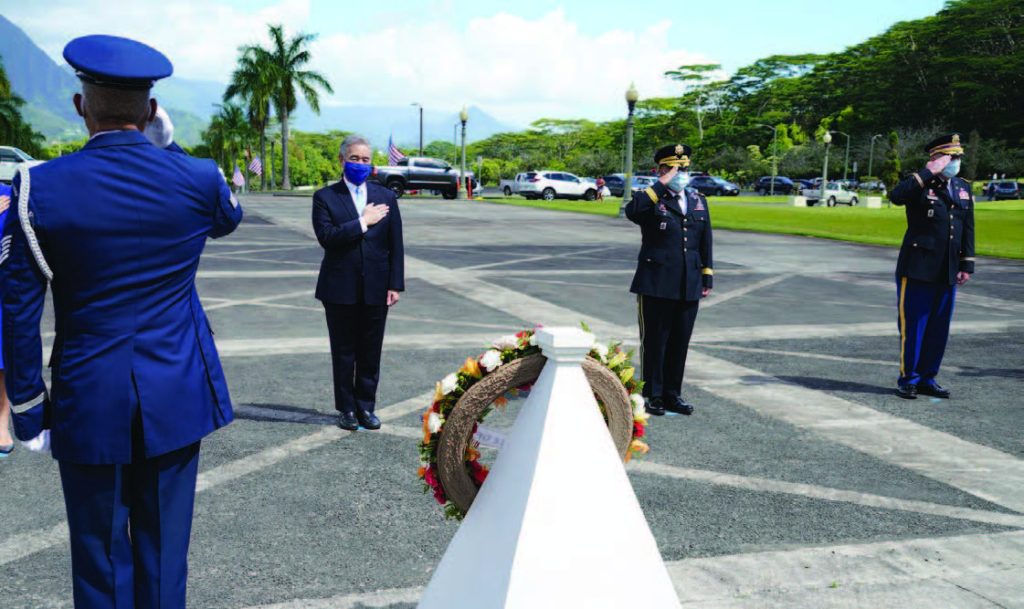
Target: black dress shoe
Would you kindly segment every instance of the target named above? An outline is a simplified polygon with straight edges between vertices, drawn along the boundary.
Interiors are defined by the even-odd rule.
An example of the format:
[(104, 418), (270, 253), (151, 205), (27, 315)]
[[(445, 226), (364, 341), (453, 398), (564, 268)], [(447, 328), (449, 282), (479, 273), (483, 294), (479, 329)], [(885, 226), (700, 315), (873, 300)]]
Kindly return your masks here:
[(692, 414), (695, 409), (693, 405), (689, 403), (681, 396), (665, 398), (665, 410), (688, 416)]
[(341, 412), (339, 415), (338, 425), (341, 429), (349, 431), (356, 431), (360, 425), (354, 413)]
[(375, 414), (371, 412), (363, 412), (361, 411), (356, 414), (359, 423), (364, 429), (371, 430), (378, 430), (381, 426), (381, 422)]
[(896, 395), (904, 399), (916, 399), (918, 392), (918, 385), (899, 385), (896, 391)]
[(661, 398), (648, 398), (645, 403), (645, 409), (648, 414), (656, 416), (663, 416), (666, 411)]
[(918, 386), (917, 390), (918, 394), (930, 396), (945, 399), (950, 399), (950, 391), (940, 386), (936, 383), (923, 383)]

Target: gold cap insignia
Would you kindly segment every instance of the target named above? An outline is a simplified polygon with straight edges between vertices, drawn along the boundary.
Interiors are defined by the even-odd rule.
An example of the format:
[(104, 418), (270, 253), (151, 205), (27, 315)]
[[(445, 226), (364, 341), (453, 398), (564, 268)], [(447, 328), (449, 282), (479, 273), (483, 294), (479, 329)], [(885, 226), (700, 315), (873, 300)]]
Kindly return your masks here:
[(960, 135), (955, 133), (952, 137), (952, 143), (955, 144), (960, 144)]
[(682, 155), (684, 151), (684, 147), (682, 145), (678, 144), (675, 148), (675, 151), (676, 155)]

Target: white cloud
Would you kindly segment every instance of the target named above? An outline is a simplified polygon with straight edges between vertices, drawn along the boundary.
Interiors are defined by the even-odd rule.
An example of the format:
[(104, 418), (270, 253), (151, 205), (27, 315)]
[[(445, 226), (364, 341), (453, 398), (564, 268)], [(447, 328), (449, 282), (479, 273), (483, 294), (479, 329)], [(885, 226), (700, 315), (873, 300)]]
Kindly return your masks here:
[(323, 36), (314, 43), (314, 64), (333, 84), (337, 93), (326, 104), (407, 104), (417, 100), (432, 109), (458, 110), (462, 103), (480, 106), (504, 120), (527, 122), (543, 116), (604, 118), (624, 114), (624, 92), (633, 81), (644, 98), (679, 93), (680, 87), (662, 76), (664, 71), (684, 64), (708, 61), (702, 55), (675, 48), (669, 37), (670, 22), (663, 20), (638, 31), (614, 30), (596, 35), (582, 34), (560, 9), (533, 20), (505, 13), (471, 20), (463, 31), (443, 20), (388, 26), (356, 35), (342, 34)]
[(175, 74), (186, 78), (227, 81), (233, 68), (239, 45), (266, 41), (267, 23), (282, 23), (288, 32), (302, 30), (308, 23), (311, 0), (281, 0), (276, 4), (259, 9), (246, 11), (218, 4), (212, 1), (166, 0), (159, 2), (117, 2), (116, 16), (109, 0), (80, 0), (68, 4), (29, 2), (5, 12), (7, 16), (24, 29), (28, 35), (52, 57), (62, 63), (61, 52), (65, 43), (78, 36), (101, 33), (128, 37), (144, 41), (167, 55), (175, 66)]

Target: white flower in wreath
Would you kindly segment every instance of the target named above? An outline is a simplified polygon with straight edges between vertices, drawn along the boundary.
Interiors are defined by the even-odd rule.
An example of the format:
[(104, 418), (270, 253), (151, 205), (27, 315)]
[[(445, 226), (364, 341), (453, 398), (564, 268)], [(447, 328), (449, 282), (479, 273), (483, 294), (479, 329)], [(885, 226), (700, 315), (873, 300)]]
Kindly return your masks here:
[(630, 397), (632, 403), (633, 411), (634, 416), (638, 416), (646, 414), (645, 406), (643, 397), (639, 394), (632, 394)]
[(536, 333), (534, 333), (530, 335), (529, 341), (529, 345), (532, 346), (537, 346), (537, 337)]
[(444, 423), (444, 419), (436, 412), (431, 412), (428, 417), (428, 428), (431, 433), (436, 433), (441, 430)]
[(512, 335), (506, 335), (495, 340), (492, 346), (499, 351), (508, 350), (513, 350), (519, 347), (519, 339)]
[(592, 348), (598, 355), (601, 362), (607, 362), (607, 357), (609, 353), (609, 349), (606, 345), (595, 342)]
[(452, 373), (445, 377), (441, 382), (441, 390), (444, 395), (450, 394), (457, 389), (458, 385), (458, 380), (456, 374)]
[(492, 349), (487, 351), (480, 359), (480, 364), (484, 367), (486, 371), (490, 372), (502, 365), (501, 356), (500, 352)]

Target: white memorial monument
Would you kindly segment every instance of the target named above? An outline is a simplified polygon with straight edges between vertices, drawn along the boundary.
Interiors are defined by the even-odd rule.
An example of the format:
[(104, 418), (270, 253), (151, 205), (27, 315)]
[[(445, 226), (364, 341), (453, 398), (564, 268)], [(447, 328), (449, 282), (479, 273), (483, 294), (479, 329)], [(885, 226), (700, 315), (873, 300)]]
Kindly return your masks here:
[(674, 609), (680, 607), (675, 589), (580, 364), (594, 344), (592, 335), (573, 328), (544, 328), (537, 332), (537, 341), (548, 361), (523, 407), (487, 479), (438, 566), (419, 604), (419, 609), (629, 609)]

